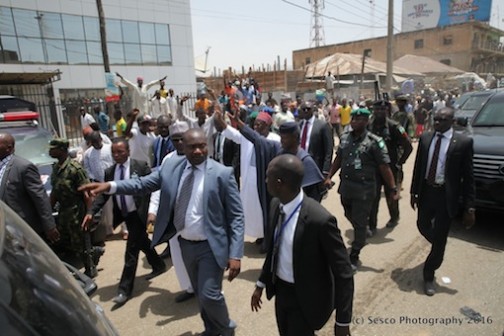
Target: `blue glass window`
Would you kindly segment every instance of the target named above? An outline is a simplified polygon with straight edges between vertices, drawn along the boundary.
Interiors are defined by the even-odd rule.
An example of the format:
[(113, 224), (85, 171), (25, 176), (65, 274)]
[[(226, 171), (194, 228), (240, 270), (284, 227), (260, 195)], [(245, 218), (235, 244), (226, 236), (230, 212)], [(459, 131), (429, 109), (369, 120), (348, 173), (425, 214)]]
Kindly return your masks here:
[(140, 41), (139, 33), (138, 22), (128, 21), (122, 21), (122, 27), (123, 41), (127, 43), (139, 43)]
[(82, 16), (62, 14), (62, 18), (64, 31), (65, 39), (81, 40), (85, 39), (84, 29)]
[(38, 15), (35, 11), (29, 10), (17, 9), (13, 9), (13, 17), (17, 35), (19, 37), (33, 37), (40, 38), (41, 35), (38, 22), (42, 17)]

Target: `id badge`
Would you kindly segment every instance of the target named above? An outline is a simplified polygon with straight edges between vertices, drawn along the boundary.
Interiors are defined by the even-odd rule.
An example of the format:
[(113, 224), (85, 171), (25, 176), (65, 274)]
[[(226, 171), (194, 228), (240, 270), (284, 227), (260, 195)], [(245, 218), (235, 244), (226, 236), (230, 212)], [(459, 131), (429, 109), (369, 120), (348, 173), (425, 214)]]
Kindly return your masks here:
[(358, 170), (362, 169), (362, 165), (360, 157), (357, 157), (354, 161), (354, 169)]

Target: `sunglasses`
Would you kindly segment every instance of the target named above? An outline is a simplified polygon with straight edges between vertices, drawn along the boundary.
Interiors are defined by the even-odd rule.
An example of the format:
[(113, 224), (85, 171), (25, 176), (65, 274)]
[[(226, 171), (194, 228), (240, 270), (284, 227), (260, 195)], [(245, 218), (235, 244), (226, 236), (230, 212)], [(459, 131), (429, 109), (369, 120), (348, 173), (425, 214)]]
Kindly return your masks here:
[(434, 117), (433, 120), (439, 122), (443, 122), (451, 120), (450, 118), (444, 118), (438, 117)]

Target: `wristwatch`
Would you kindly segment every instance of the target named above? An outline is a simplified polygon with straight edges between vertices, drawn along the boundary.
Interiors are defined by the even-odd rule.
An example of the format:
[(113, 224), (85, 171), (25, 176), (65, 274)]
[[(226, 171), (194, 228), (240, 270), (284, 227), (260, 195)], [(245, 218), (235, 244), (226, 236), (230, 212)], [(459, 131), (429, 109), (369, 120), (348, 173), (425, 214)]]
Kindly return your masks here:
[(390, 191), (394, 191), (392, 192), (396, 193), (398, 192), (398, 190), (397, 186), (393, 186), (395, 187), (390, 188)]
[(476, 213), (475, 212), (475, 208), (468, 208), (467, 211), (467, 213), (472, 214)]

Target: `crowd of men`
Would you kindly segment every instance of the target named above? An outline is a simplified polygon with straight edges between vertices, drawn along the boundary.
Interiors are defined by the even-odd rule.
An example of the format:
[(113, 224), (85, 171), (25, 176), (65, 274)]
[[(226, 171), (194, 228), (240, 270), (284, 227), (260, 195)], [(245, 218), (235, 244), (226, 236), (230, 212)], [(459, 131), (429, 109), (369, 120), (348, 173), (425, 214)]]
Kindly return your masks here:
[[(100, 224), (110, 235), (121, 224), (126, 245), (123, 270), (114, 303), (121, 307), (132, 295), (139, 253), (143, 252), (152, 268), (149, 280), (167, 271), (164, 258), (171, 257), (182, 292), (175, 300), (181, 302), (195, 297), (198, 301), (206, 335), (233, 335), (237, 324), (231, 319), (222, 291), (222, 280), (227, 269), (229, 282), (239, 275), (245, 235), (255, 238), (259, 250), (265, 254), (265, 262), (251, 299), (251, 310), (259, 311), (264, 287), (268, 298), (276, 297), (275, 306), (278, 327), (280, 335), (312, 335), (325, 324), (336, 308), (335, 335), (349, 335), (354, 291), (353, 276), (361, 264), (360, 251), (377, 231), (377, 214), (383, 186), (391, 219), (384, 225), (391, 230), (400, 223), (399, 198), (402, 179), (402, 167), (413, 151), (412, 137), (419, 138), (411, 192), (411, 206), (418, 209), (417, 223), (420, 233), (433, 245), (424, 267), (424, 290), (427, 295), (435, 295), (434, 273), (441, 266), (451, 220), (457, 215), (461, 199), (465, 225), (469, 227), (474, 223), (474, 183), (472, 175), (472, 140), (452, 131), (453, 109), (441, 106), (433, 111), (421, 100), (412, 108), (406, 96), (395, 97), (395, 106), (385, 100), (355, 102), (336, 98), (326, 104), (282, 95), (279, 103), (270, 95), (262, 102), (253, 81), (229, 82), (218, 98), (211, 90), (200, 95), (193, 108), (195, 119), (183, 112), (188, 96), (169, 101), (175, 94), (164, 89), (164, 78), (145, 85), (140, 77), (135, 85), (118, 74), (122, 82), (132, 88), (134, 107), (124, 120), (121, 110), (114, 111), (115, 127), (111, 127), (108, 115), (98, 107), (94, 117), (83, 109), (81, 118), (84, 137), (80, 161), (70, 158), (67, 139), (53, 139), (49, 145), (49, 155), (56, 159), (51, 177), (52, 191), (48, 198), (42, 186), (35, 165), (14, 155), (14, 138), (9, 133), (0, 133), (0, 175), (2, 200), (17, 211), (58, 253), (71, 253), (80, 257), (88, 274), (93, 277), (84, 245), (85, 232), (89, 232), (101, 212)], [(332, 176), (340, 171), (339, 192), (345, 215), (354, 228), (354, 238), (347, 252), (335, 217), (319, 203), (333, 186)], [(422, 110), (423, 120), (432, 115), (432, 132), (424, 132), (417, 110)], [(147, 90), (154, 85), (160, 85), (149, 105)], [(104, 249), (95, 246), (92, 261), (96, 264)], [(153, 247), (168, 243), (160, 256)], [(59, 213), (56, 223), (51, 213), (57, 206)]]

